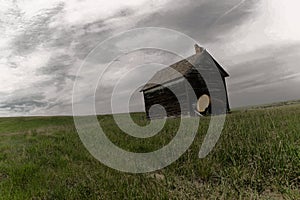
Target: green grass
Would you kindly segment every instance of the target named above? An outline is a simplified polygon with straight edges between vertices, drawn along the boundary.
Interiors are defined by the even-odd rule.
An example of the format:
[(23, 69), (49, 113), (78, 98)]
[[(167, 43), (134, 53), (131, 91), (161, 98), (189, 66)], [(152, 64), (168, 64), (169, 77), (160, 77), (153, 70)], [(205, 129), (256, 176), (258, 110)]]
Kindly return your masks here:
[[(214, 150), (204, 159), (198, 159), (198, 152), (208, 126), (209, 118), (205, 118), (201, 121), (200, 126), (196, 139), (188, 151), (173, 164), (159, 171), (145, 174), (134, 174), (124, 173), (108, 168), (92, 157), (84, 147), (77, 134), (71, 117), (39, 117), (17, 118), (0, 118), (0, 199), (300, 199), (300, 104), (286, 104), (285, 105), (262, 108), (254, 108), (247, 110), (237, 110), (227, 116), (223, 133)], [(160, 134), (148, 139), (137, 139), (125, 135), (116, 126), (110, 116), (100, 116), (99, 121), (105, 128), (109, 138), (116, 144), (125, 149), (137, 152), (146, 152), (160, 148), (171, 141), (178, 127), (179, 119), (170, 119)], [(142, 114), (134, 114), (133, 119), (140, 124), (146, 124), (147, 122)]]

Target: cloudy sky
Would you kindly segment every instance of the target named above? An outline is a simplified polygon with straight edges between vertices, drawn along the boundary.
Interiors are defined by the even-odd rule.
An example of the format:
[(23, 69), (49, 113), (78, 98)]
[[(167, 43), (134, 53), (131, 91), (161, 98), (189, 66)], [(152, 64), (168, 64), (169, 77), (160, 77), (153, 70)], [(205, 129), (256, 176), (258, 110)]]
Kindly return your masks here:
[[(299, 87), (300, 83), (300, 29), (298, 25), (300, 17), (300, 2), (296, 0), (190, 0), (116, 0), (112, 1), (90, 0), (0, 0), (0, 116), (31, 115), (57, 115), (72, 114), (72, 88), (78, 69), (87, 55), (100, 42), (120, 32), (135, 28), (148, 27), (164, 27), (181, 32), (195, 39), (211, 53), (229, 73), (230, 77), (227, 82), (231, 107), (237, 107), (296, 99), (300, 99)], [(80, 77), (88, 82), (89, 76), (99, 67), (97, 58), (94, 65), (90, 64), (90, 69)], [(108, 101), (104, 91), (99, 94), (98, 104), (103, 104)], [(149, 78), (145, 73), (131, 73), (132, 78), (136, 77)], [(122, 64), (117, 71), (110, 76), (118, 77), (122, 75)], [(81, 99), (86, 100), (90, 98), (92, 94), (83, 93)], [(127, 38), (127, 43), (135, 42), (136, 38)], [(143, 108), (141, 100), (139, 108)], [(101, 106), (98, 109), (101, 114)]]

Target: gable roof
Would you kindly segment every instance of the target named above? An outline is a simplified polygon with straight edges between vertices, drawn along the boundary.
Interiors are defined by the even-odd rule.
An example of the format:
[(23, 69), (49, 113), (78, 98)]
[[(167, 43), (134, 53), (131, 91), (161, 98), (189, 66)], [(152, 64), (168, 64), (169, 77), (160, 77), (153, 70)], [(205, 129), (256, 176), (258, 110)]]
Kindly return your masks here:
[(201, 53), (197, 53), (187, 58), (177, 62), (166, 68), (159, 71), (149, 80), (147, 84), (142, 87), (141, 91), (143, 91), (159, 86), (158, 84), (163, 84), (181, 78), (182, 76), (186, 76), (193, 67), (192, 63), (193, 63), (202, 56), (210, 56), (218, 68), (220, 72), (223, 77), (228, 77), (229, 75), (221, 66), (206, 50), (207, 49), (203, 49)]

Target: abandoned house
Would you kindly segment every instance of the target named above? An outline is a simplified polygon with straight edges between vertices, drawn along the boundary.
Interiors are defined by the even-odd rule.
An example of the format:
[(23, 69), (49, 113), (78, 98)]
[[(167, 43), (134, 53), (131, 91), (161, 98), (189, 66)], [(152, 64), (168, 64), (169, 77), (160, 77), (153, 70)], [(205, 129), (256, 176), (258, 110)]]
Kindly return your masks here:
[[(145, 109), (147, 117), (151, 119), (169, 117), (188, 116), (205, 115), (211, 113), (211, 104), (217, 102), (223, 102), (224, 112), (229, 112), (230, 110), (226, 85), (225, 78), (230, 76), (220, 65), (204, 48), (200, 47), (196, 44), (195, 47), (195, 54), (172, 65), (157, 72), (150, 80), (147, 84), (142, 87), (141, 92), (143, 93), (144, 99)], [(214, 95), (215, 98), (211, 98), (210, 93), (212, 89), (218, 91), (218, 88), (207, 87), (207, 75), (204, 80), (202, 72), (208, 75), (209, 79), (213, 79), (210, 73), (213, 73), (212, 67), (216, 68), (222, 83), (223, 92), (225, 88), (225, 94), (221, 97), (218, 100), (218, 92)], [(219, 85), (214, 83), (214, 80), (209, 80), (213, 83), (210, 85)], [(161, 105), (154, 109), (156, 105)], [(187, 88), (187, 80), (189, 84)], [(194, 95), (190, 95), (192, 91)], [(212, 99), (216, 99), (216, 101), (212, 101)]]

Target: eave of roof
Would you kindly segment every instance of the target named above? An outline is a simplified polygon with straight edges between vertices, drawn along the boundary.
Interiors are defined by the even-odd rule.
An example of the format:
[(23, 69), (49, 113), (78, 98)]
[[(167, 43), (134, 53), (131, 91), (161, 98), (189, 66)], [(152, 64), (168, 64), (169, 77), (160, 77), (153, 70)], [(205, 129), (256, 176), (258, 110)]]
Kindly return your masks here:
[(155, 88), (167, 82), (170, 82), (179, 78), (186, 75), (188, 72), (193, 66), (191, 63), (192, 62), (201, 56), (205, 53), (206, 53), (211, 57), (223, 76), (225, 77), (229, 77), (229, 75), (222, 67), (211, 55), (211, 54), (204, 49), (201, 53), (198, 53), (191, 56), (185, 59), (179, 61), (173, 64), (166, 68), (159, 71), (152, 77), (148, 83), (144, 85), (140, 91), (140, 92)]

